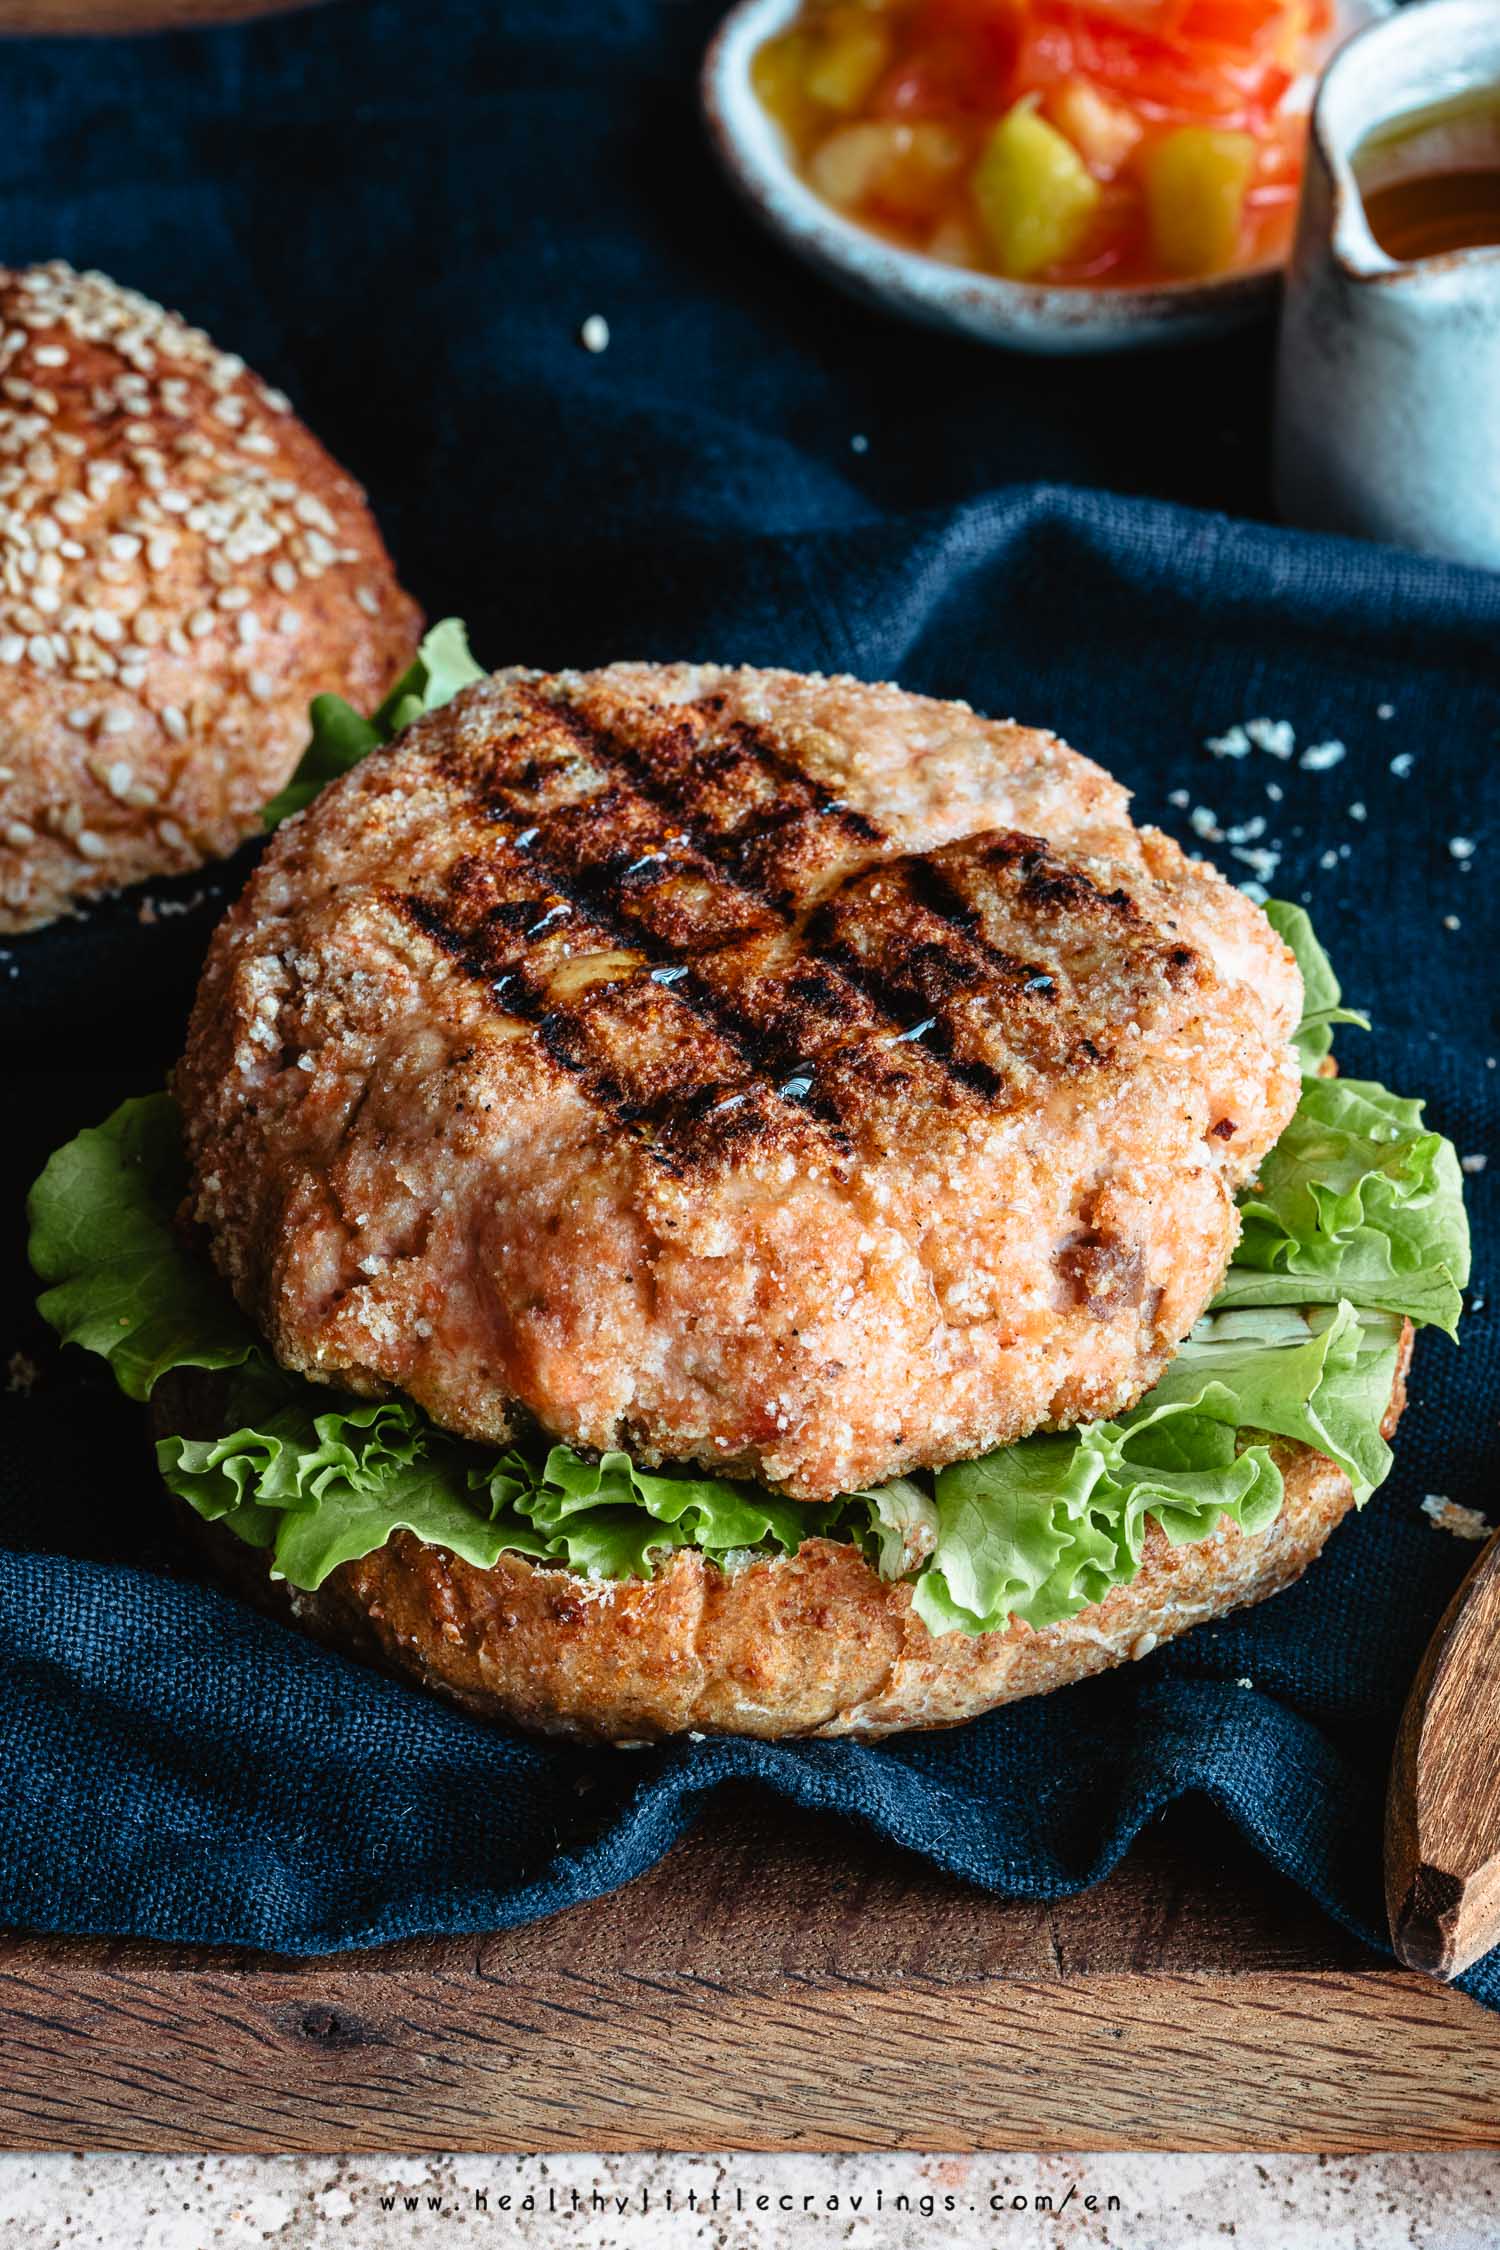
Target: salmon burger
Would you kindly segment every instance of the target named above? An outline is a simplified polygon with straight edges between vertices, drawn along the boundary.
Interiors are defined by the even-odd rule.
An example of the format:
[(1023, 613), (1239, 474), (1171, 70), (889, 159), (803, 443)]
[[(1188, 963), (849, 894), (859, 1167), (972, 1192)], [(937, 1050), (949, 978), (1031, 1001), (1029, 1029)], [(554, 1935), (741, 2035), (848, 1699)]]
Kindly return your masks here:
[[(35, 1192), (33, 1252), (55, 1308), (104, 1285), (103, 1267), (53, 1215), (62, 1194), (158, 1229), (149, 1351), (105, 1340), (125, 1388), (151, 1400), (162, 1472), (196, 1530), (241, 1585), (350, 1651), (414, 1675), (481, 1713), (593, 1739), (648, 1740), (683, 1731), (868, 1735), (952, 1721), (1099, 1669), (1289, 1582), (1384, 1475), (1414, 1324), (1453, 1325), (1466, 1254), (1456, 1160), (1408, 1101), (1331, 1074), (1331, 1026), (1349, 1014), (1301, 910), (1261, 906), (1131, 814), (1124, 787), (1053, 735), (882, 685), (717, 666), (620, 664), (592, 672), (499, 672), (425, 712), (284, 824), (213, 941), (174, 1089), (62, 1150)], [(1425, 1211), (1421, 1270), (1368, 1244)]]

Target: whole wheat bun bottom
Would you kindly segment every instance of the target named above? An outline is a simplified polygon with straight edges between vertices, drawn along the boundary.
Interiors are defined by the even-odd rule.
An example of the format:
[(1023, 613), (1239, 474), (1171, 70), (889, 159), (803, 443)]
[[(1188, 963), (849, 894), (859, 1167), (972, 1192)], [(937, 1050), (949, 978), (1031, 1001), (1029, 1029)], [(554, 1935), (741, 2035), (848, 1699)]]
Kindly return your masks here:
[[(1265, 1599), (1299, 1578), (1354, 1502), (1349, 1480), (1333, 1462), (1304, 1445), (1273, 1445), (1285, 1482), (1285, 1504), (1269, 1529), (1251, 1537), (1227, 1521), (1207, 1539), (1175, 1548), (1153, 1521), (1136, 1577), (1069, 1620), (1038, 1631), (1020, 1623), (980, 1636), (932, 1635), (913, 1613), (908, 1585), (883, 1581), (851, 1545), (813, 1538), (792, 1556), (761, 1560), (728, 1575), (690, 1550), (679, 1550), (651, 1581), (594, 1582), (508, 1554), (484, 1570), (401, 1531), (377, 1552), (341, 1566), (311, 1595), (270, 1578), (268, 1555), (179, 1504), (185, 1528), (230, 1588), (333, 1648), (428, 1688), (480, 1717), (592, 1742), (650, 1742), (691, 1731), (773, 1738), (842, 1736), (868, 1740), (898, 1732), (948, 1726), (1138, 1657), (1200, 1623)], [(151, 1410), (159, 1434), (207, 1435), (219, 1428), (220, 1378), (184, 1372), (159, 1383)], [(1383, 1434), (1391, 1436), (1403, 1407), (1413, 1331), (1407, 1324)]]

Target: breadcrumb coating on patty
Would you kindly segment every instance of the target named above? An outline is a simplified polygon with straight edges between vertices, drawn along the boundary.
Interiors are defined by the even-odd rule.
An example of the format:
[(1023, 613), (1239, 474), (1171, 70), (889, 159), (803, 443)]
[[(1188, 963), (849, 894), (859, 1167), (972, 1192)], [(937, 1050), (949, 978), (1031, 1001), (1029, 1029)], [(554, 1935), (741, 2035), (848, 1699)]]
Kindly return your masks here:
[(343, 1389), (406, 1392), (451, 1431), (497, 1442), (536, 1427), (590, 1449), (622, 1445), (640, 1462), (690, 1461), (816, 1500), (1127, 1407), (1149, 1387), (1218, 1286), (1238, 1232), (1233, 1199), (1293, 1114), (1300, 980), (1290, 954), (1252, 904), (1157, 831), (1134, 828), (1120, 784), (1052, 736), (884, 686), (766, 671), (628, 664), (580, 674), (501, 673), (416, 725), (283, 828), (213, 943), (178, 1080), (194, 1173), (192, 1206), (217, 1263), (283, 1363)]

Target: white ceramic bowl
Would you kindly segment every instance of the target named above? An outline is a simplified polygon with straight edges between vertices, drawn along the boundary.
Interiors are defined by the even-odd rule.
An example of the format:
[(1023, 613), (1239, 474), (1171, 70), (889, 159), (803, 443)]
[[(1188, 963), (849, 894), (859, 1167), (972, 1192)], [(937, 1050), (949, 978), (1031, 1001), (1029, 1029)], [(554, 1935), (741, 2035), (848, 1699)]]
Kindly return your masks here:
[[(849, 293), (931, 326), (956, 331), (1005, 348), (1043, 354), (1083, 354), (1190, 341), (1228, 329), (1266, 313), (1275, 302), (1280, 266), (1173, 284), (1134, 287), (1062, 286), (1018, 282), (954, 267), (884, 240), (842, 215), (813, 192), (792, 167), (779, 127), (761, 105), (750, 80), (755, 51), (796, 17), (802, 0), (738, 0), (723, 20), (704, 61), (701, 100), (714, 145), (733, 185), (756, 215), (809, 265)], [(1394, 10), (1395, 0), (1336, 0), (1338, 32), (1330, 47)]]

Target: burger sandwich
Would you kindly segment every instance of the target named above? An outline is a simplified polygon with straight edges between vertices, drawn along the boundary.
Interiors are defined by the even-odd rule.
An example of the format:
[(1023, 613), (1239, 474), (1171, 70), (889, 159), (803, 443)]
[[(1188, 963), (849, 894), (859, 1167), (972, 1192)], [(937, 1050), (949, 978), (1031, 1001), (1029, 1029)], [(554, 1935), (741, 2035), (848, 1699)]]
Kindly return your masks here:
[(479, 677), (447, 626), (375, 723), (323, 699), (312, 752), (256, 873), (214, 937), (172, 1093), (126, 1106), (56, 1154), (32, 1194), (32, 1254), (58, 1334), (106, 1356), (127, 1396), (149, 1402), (161, 1477), (221, 1571), (322, 1638), (503, 1721), (591, 1740), (644, 1742), (683, 1733), (865, 1737), (950, 1723), (1091, 1674), (1289, 1584), (1385, 1476), (1415, 1328), (1455, 1329), (1468, 1262), (1458, 1163), (1413, 1100), (1331, 1073), (1331, 1027), (1355, 1021), (1301, 909), (1256, 903), (1129, 813), (1125, 789), (1052, 735), (855, 680), (689, 664)]

